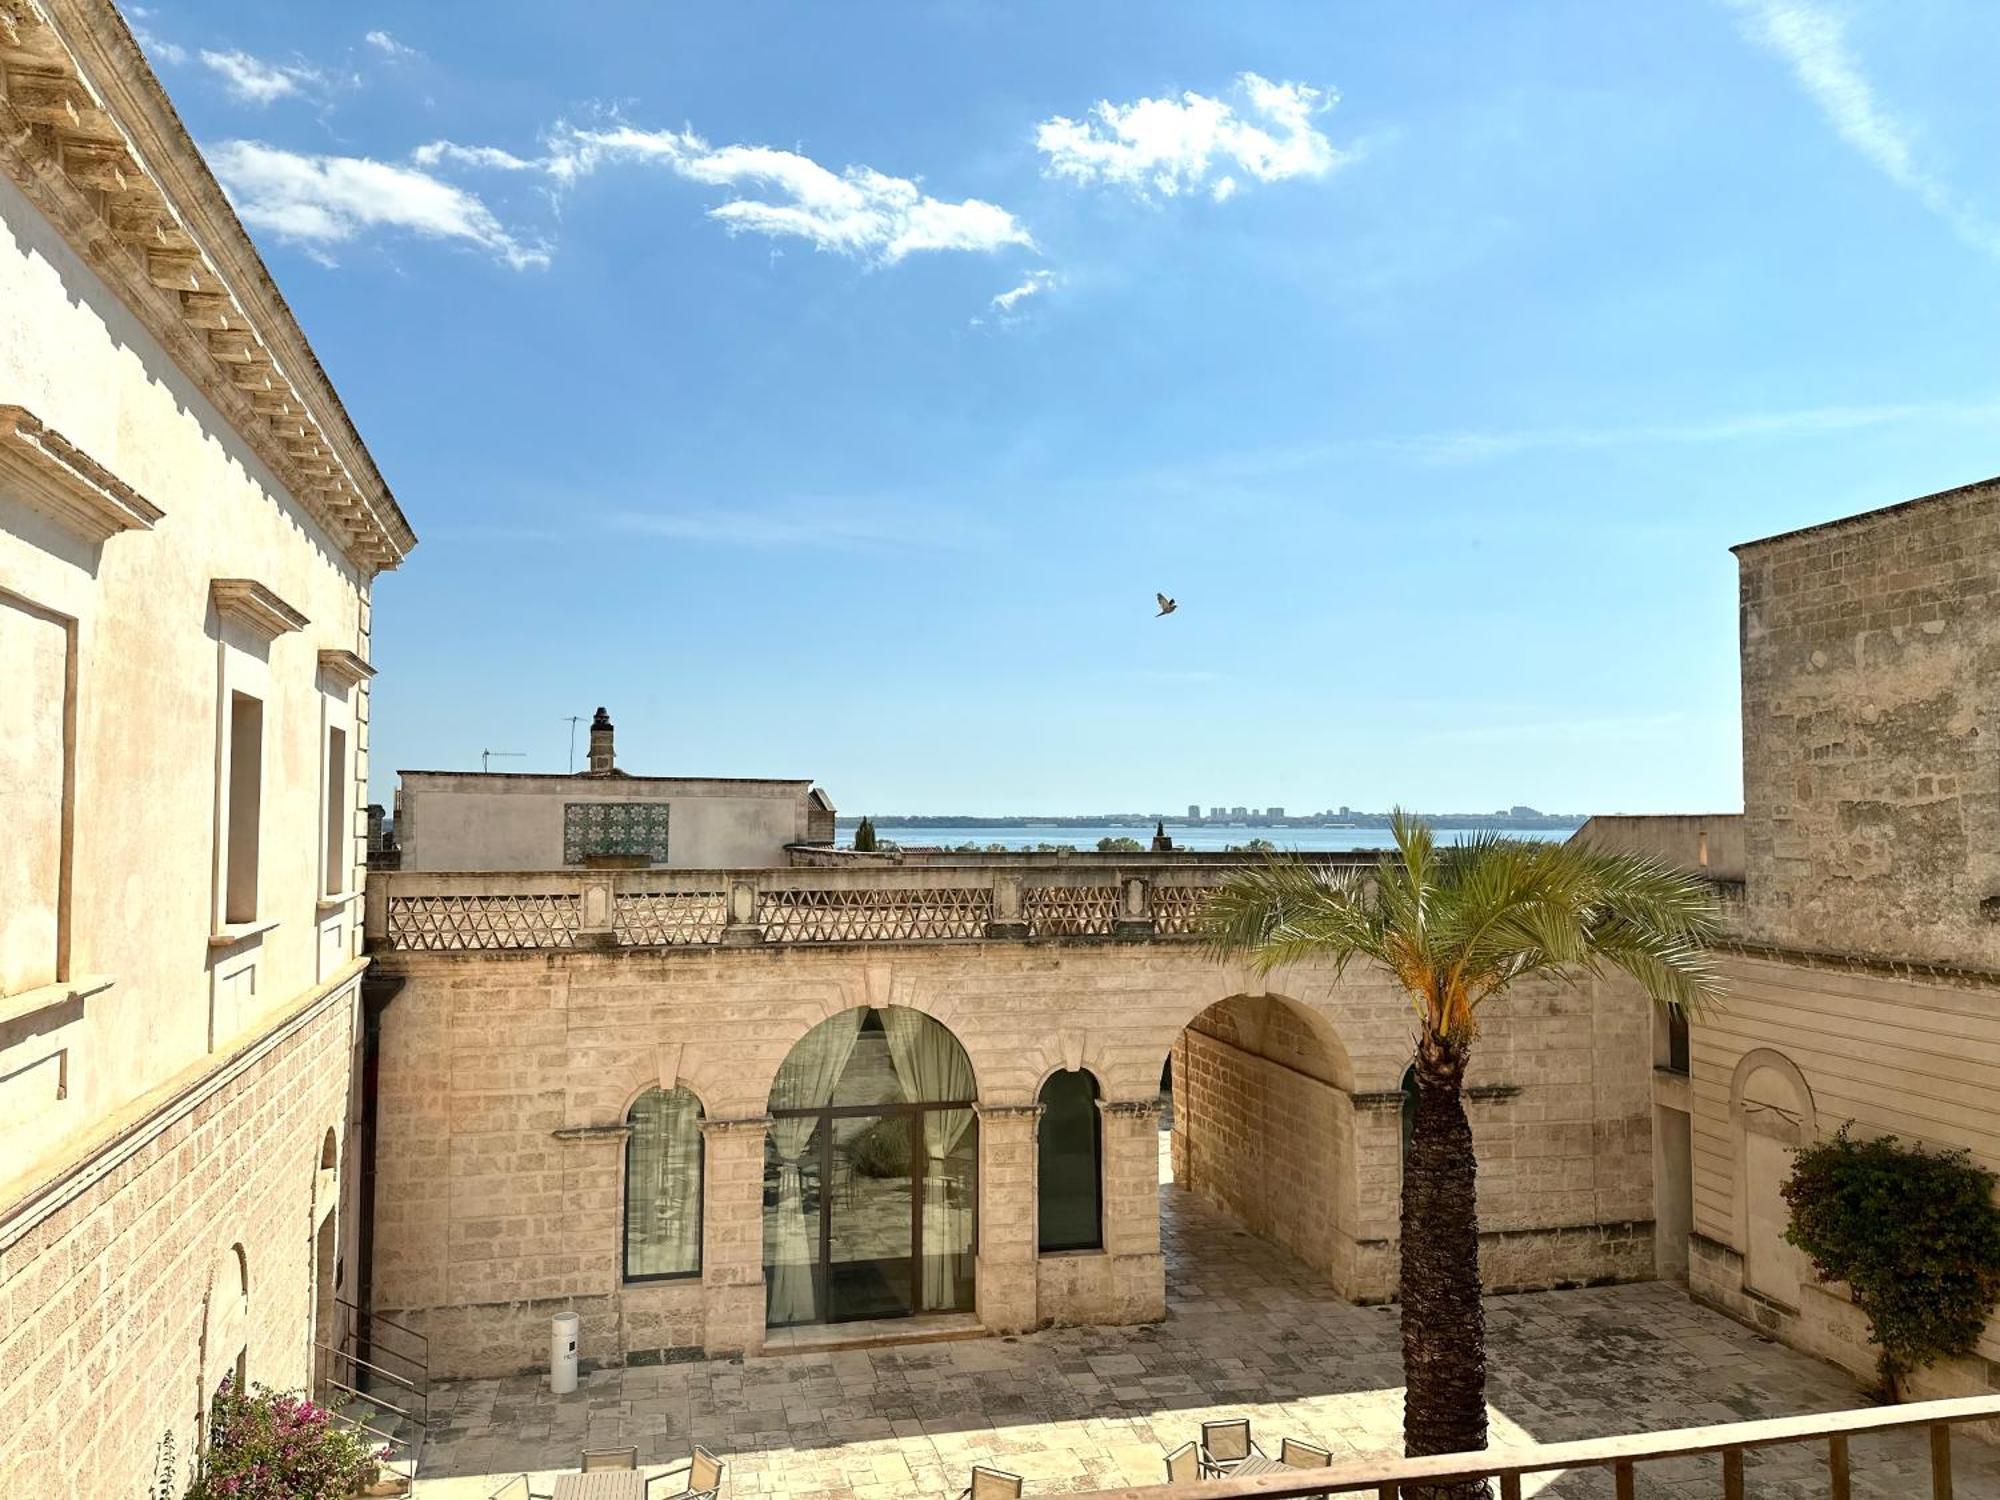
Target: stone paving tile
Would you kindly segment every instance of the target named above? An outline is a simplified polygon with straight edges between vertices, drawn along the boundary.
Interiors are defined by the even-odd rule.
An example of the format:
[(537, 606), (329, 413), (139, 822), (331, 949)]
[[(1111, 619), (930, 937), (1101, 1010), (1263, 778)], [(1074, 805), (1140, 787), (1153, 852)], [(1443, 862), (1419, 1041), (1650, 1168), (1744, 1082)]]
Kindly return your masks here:
[[(727, 1494), (776, 1500), (878, 1500), (957, 1495), (977, 1461), (1022, 1474), (1031, 1496), (1160, 1481), (1164, 1450), (1197, 1435), (1201, 1420), (1246, 1414), (1269, 1451), (1287, 1434), (1322, 1442), (1340, 1460), (1398, 1453), (1401, 1391), (1396, 1312), (1344, 1304), (1296, 1262), (1171, 1187), (1162, 1188), (1170, 1315), (1159, 1327), (1054, 1329), (1015, 1338), (594, 1371), (572, 1396), (551, 1397), (541, 1376), (448, 1383), (437, 1389), (417, 1500), (477, 1500), (519, 1471), (542, 1493), (583, 1447), (635, 1443), (649, 1472), (662, 1473), (700, 1442), (728, 1460)], [(1847, 1376), (1698, 1307), (1675, 1287), (1652, 1284), (1492, 1298), (1487, 1303), (1494, 1442), (1552, 1441), (1852, 1407), (1862, 1400)], [(1908, 1500), (1928, 1493), (1928, 1458), (1919, 1436), (1856, 1441), (1856, 1500)], [(1757, 1500), (1817, 1500), (1825, 1494), (1821, 1452), (1792, 1447), (1751, 1455), (1745, 1477)], [(1636, 1494), (1658, 1500), (1719, 1494), (1713, 1461), (1684, 1460), (1642, 1468)], [(1960, 1500), (2000, 1500), (2000, 1451), (1960, 1437), (1954, 1449)], [(1567, 1474), (1526, 1492), (1554, 1500), (1611, 1495), (1609, 1474)]]

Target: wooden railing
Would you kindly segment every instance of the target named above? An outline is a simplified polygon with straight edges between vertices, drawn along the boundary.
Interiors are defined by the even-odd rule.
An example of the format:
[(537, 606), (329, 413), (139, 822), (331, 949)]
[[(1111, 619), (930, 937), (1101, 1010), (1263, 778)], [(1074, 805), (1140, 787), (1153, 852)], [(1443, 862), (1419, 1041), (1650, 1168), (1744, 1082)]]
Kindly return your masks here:
[(1953, 1495), (1951, 1429), (1955, 1424), (2000, 1418), (2000, 1396), (1983, 1396), (1481, 1452), (1413, 1459), (1367, 1461), (1186, 1485), (1134, 1488), (1079, 1495), (1076, 1500), (1287, 1500), (1297, 1497), (1349, 1494), (1374, 1495), (1380, 1500), (1411, 1500), (1439, 1483), (1497, 1481), (1500, 1500), (1520, 1500), (1524, 1477), (1578, 1470), (1609, 1471), (1617, 1500), (1632, 1500), (1640, 1468), (1651, 1461), (1714, 1455), (1721, 1500), (1745, 1500), (1745, 1453), (1752, 1449), (1804, 1445), (1823, 1446), (1828, 1500), (1851, 1500), (1851, 1439), (1922, 1428), (1928, 1437), (1930, 1482), (1927, 1488), (1895, 1488), (1899, 1497), (1950, 1500)]
[[(1198, 935), (1200, 910), (1208, 895), (1241, 862), (1146, 860), (1077, 863), (1051, 858), (1037, 864), (969, 864), (695, 871), (646, 870), (496, 873), (371, 872), (367, 895), (367, 933), (376, 951), (473, 951), (888, 942), (934, 942), (1048, 938), (1187, 939)], [(1327, 862), (1373, 866), (1373, 856), (1341, 856)]]

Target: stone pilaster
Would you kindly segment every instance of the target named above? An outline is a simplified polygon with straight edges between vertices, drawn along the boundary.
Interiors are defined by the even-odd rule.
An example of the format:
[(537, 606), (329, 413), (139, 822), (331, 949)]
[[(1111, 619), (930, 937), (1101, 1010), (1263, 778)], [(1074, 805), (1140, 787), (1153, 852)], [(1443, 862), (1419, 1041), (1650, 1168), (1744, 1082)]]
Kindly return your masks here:
[(1102, 1202), (1104, 1250), (1111, 1259), (1114, 1322), (1149, 1322), (1165, 1316), (1165, 1281), (1159, 1218), (1159, 1101), (1157, 1096), (1143, 1100), (1099, 1102), (1102, 1124)]
[(704, 1209), (703, 1232), (704, 1349), (712, 1356), (754, 1351), (762, 1346), (765, 1324), (765, 1296), (762, 1263), (763, 1221), (762, 1193), (767, 1117), (704, 1120)]
[(979, 1251), (977, 1261), (977, 1311), (984, 1328), (992, 1334), (1032, 1330), (1037, 1323), (1036, 1157), (1039, 1105), (981, 1105), (977, 1106), (980, 1136), (979, 1199)]

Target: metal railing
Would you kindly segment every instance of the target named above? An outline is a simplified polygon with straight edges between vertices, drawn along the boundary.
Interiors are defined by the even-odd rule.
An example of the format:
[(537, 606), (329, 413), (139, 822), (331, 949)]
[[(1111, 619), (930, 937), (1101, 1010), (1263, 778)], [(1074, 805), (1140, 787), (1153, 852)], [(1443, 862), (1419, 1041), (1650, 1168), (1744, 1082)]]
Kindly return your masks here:
[(1633, 1500), (1640, 1468), (1653, 1461), (1710, 1456), (1716, 1458), (1721, 1500), (1745, 1500), (1745, 1455), (1749, 1450), (1792, 1445), (1824, 1445), (1829, 1500), (1850, 1500), (1853, 1438), (1922, 1428), (1928, 1437), (1930, 1482), (1927, 1490), (1903, 1489), (1912, 1500), (1922, 1493), (1939, 1500), (1953, 1497), (1951, 1429), (1955, 1424), (2000, 1419), (2000, 1396), (1983, 1396), (1463, 1454), (1410, 1459), (1365, 1461), (1184, 1485), (1132, 1488), (1079, 1495), (1075, 1500), (1186, 1500), (1191, 1490), (1205, 1500), (1298, 1500), (1304, 1497), (1349, 1494), (1373, 1495), (1379, 1500), (1414, 1500), (1439, 1484), (1497, 1481), (1500, 1500), (1522, 1500), (1524, 1477), (1578, 1470), (1609, 1471), (1617, 1500)]
[(429, 1421), (428, 1338), (405, 1325), (362, 1311), (349, 1301), (335, 1301), (343, 1332), (337, 1343), (315, 1342), (316, 1386), (320, 1399), (339, 1421), (390, 1452), (392, 1463), (407, 1463), (407, 1474), (412, 1483)]
[[(368, 884), (367, 933), (375, 951), (481, 951), (890, 942), (942, 942), (1040, 938), (1187, 939), (1198, 936), (1200, 911), (1210, 893), (1246, 860), (1070, 860), (1050, 857), (1035, 863), (986, 863), (700, 871), (615, 871), (455, 873), (376, 872)], [(1328, 856), (1327, 864), (1373, 866), (1373, 855)]]

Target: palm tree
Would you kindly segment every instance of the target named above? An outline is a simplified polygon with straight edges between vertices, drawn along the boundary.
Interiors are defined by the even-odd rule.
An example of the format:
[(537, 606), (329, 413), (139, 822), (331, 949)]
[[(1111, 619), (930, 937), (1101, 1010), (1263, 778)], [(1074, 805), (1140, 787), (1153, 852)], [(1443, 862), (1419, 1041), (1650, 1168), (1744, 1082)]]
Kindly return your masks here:
[[(1583, 845), (1486, 837), (1438, 848), (1428, 826), (1398, 811), (1391, 822), (1396, 847), (1372, 874), (1277, 857), (1235, 874), (1213, 897), (1204, 918), (1208, 942), (1220, 958), (1246, 960), (1261, 973), (1310, 958), (1331, 959), (1338, 970), (1358, 956), (1387, 970), (1407, 993), (1417, 1018), (1414, 1067), (1418, 1098), (1404, 1169), (1401, 1210), (1401, 1326), (1405, 1380), (1404, 1439), (1409, 1456), (1469, 1451), (1486, 1446), (1484, 1327), (1479, 1278), (1475, 1156), (1461, 1091), (1482, 1005), (1520, 980), (1538, 977), (1574, 981), (1617, 968), (1634, 977), (1654, 1000), (1690, 1014), (1719, 997), (1719, 981), (1707, 950), (1717, 931), (1717, 908), (1707, 883), (1644, 858), (1601, 852)], [(1484, 1496), (1482, 1483), (1437, 1488), (1438, 1496)]]

